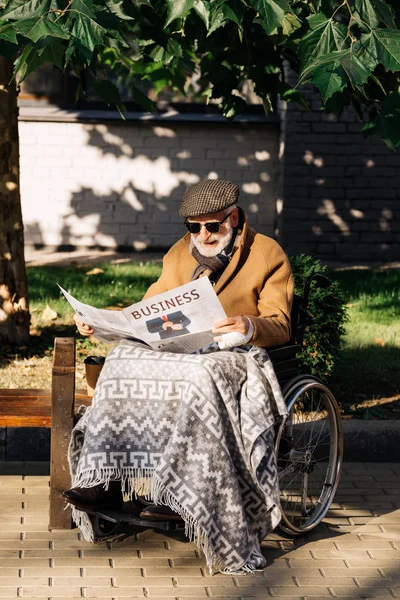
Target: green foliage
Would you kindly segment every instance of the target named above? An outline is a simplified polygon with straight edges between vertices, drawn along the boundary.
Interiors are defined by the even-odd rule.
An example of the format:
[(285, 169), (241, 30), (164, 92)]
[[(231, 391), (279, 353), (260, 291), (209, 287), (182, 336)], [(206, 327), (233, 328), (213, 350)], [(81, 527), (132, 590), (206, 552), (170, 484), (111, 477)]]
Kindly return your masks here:
[[(283, 98), (306, 104), (300, 92), (286, 81), (286, 63), (299, 75), (299, 84), (312, 82), (320, 92), (322, 108), (340, 113), (346, 105), (353, 105), (364, 124), (364, 134), (377, 133), (394, 149), (400, 144), (400, 119), (398, 109), (393, 108), (400, 97), (400, 48), (399, 15), (394, 13), (395, 0), (208, 0), (40, 0), (0, 0), (0, 54), (15, 59), (15, 76), (21, 81), (47, 61), (62, 69), (71, 68), (78, 76), (87, 69), (101, 81), (107, 80), (111, 71), (132, 85), (134, 96), (148, 110), (152, 108), (151, 102), (137, 87), (140, 80), (149, 79), (157, 93), (167, 86), (184, 94), (196, 87), (198, 95), (221, 100), (221, 107), (228, 118), (245, 109), (245, 103), (238, 95), (245, 80), (251, 80), (266, 109), (271, 110), (271, 98), (277, 94)], [(121, 103), (114, 90), (102, 84), (96, 88), (99, 95), (121, 107)]]
[[(309, 299), (308, 313), (312, 321), (310, 326), (305, 330), (304, 341), (304, 349), (300, 356), (301, 364), (304, 372), (314, 374), (324, 381), (332, 374), (342, 346), (342, 341), (345, 331), (344, 325), (347, 319), (346, 309), (343, 296), (338, 282), (332, 280), (328, 287), (320, 287), (317, 282), (312, 282)], [(328, 269), (318, 260), (309, 255), (302, 255), (290, 257), (295, 285), (295, 294), (302, 297), (305, 281), (314, 273), (320, 273), (329, 277)]]

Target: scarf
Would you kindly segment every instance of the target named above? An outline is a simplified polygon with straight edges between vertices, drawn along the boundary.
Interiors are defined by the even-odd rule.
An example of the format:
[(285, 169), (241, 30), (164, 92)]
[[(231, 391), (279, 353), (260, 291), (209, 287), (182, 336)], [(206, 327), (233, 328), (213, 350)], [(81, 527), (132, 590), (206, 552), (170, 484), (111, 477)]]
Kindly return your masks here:
[(190, 251), (192, 255), (196, 260), (198, 264), (193, 271), (191, 277), (191, 281), (195, 280), (204, 275), (209, 277), (210, 281), (214, 284), (218, 281), (224, 270), (231, 260), (234, 253), (240, 244), (241, 230), (235, 227), (231, 240), (222, 252), (215, 256), (209, 257), (202, 255), (194, 244), (192, 240), (190, 242)]

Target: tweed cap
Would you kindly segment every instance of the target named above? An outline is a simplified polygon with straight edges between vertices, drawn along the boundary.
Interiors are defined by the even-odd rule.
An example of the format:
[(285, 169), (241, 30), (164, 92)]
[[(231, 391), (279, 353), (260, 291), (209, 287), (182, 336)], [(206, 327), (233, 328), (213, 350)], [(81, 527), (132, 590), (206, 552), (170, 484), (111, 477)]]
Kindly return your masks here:
[(179, 210), (179, 214), (184, 217), (194, 217), (220, 211), (238, 202), (239, 196), (239, 188), (233, 182), (218, 179), (214, 180), (209, 179), (192, 186), (185, 192)]

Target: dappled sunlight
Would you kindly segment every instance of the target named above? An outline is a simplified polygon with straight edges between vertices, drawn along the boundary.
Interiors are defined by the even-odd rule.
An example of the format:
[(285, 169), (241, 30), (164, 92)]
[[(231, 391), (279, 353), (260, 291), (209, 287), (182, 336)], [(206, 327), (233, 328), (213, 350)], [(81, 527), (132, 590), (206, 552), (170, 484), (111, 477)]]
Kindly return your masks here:
[(343, 235), (350, 235), (350, 227), (336, 211), (335, 203), (331, 200), (326, 199), (322, 201), (322, 206), (317, 209), (317, 214), (327, 216), (330, 221), (341, 231)]
[(321, 167), (324, 165), (324, 161), (322, 157), (319, 156), (315, 157), (312, 151), (308, 150), (304, 154), (303, 158), (304, 162), (309, 165), (313, 165), (317, 167)]
[[(226, 124), (223, 129), (218, 125), (199, 123), (162, 123), (142, 120), (116, 124), (49, 123), (21, 122), (21, 191), (27, 244), (39, 246), (64, 247), (96, 247), (144, 250), (150, 248), (168, 248), (185, 233), (178, 210), (183, 194), (188, 187), (204, 179), (228, 179), (237, 184), (241, 191), (241, 204), (248, 213), (251, 225), (268, 235), (273, 235), (275, 215), (275, 183), (277, 179), (278, 128), (274, 125), (258, 127)], [(39, 205), (43, 215), (38, 219)]]
[(152, 128), (152, 130), (155, 135), (160, 137), (175, 138), (177, 137), (177, 132), (169, 128), (157, 126)]
[(247, 183), (243, 184), (242, 188), (244, 192), (249, 193), (247, 194), (257, 195), (261, 193), (261, 186), (256, 182), (250, 182), (252, 183)]
[(271, 157), (269, 152), (265, 151), (256, 151), (254, 156), (257, 161), (266, 161), (270, 160)]

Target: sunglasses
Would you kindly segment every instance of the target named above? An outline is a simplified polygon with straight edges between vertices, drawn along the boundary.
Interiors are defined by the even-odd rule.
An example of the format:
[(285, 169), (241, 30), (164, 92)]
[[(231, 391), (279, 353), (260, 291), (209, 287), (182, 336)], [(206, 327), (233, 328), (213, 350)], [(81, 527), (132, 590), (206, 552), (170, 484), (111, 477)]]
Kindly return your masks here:
[(230, 212), (222, 221), (218, 222), (217, 221), (213, 222), (202, 223), (185, 221), (185, 225), (191, 234), (199, 234), (203, 225), (209, 233), (218, 233), (221, 225), (231, 214)]

